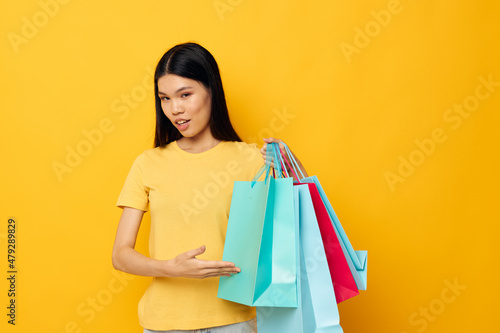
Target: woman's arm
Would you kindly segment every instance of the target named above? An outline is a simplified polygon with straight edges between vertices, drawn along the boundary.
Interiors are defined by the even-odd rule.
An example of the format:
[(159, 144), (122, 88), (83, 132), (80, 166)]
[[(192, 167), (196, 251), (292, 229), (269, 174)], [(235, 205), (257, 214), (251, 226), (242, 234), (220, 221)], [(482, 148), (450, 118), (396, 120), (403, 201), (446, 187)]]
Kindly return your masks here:
[[(270, 143), (282, 143), (283, 141), (279, 139), (273, 138), (265, 138), (263, 147), (261, 150), (261, 153), (264, 160), (266, 160), (266, 154), (267, 144)], [(300, 160), (297, 157), (290, 149), (297, 163), (304, 175), (304, 177), (308, 177), (308, 175)], [(283, 153), (287, 156), (286, 152), (283, 146), (281, 145), (280, 144), (280, 148), (282, 152)], [(286, 166), (288, 171), (290, 172), (289, 168), (290, 167)], [(271, 166), (274, 167), (274, 163), (271, 163)], [(289, 156), (288, 159), (290, 160)]]
[(232, 274), (240, 272), (240, 269), (230, 262), (200, 260), (195, 257), (205, 252), (205, 246), (182, 253), (170, 260), (156, 260), (143, 255), (134, 249), (139, 229), (144, 212), (140, 210), (128, 207), (124, 207), (120, 220), (115, 239), (112, 255), (112, 262), (115, 269), (136, 275), (158, 277), (180, 277), (201, 278), (221, 276), (229, 276)]
[(124, 207), (119, 223), (112, 252), (112, 262), (115, 269), (126, 272), (131, 274), (147, 276), (161, 276), (163, 272), (160, 262), (145, 256), (135, 250), (136, 240), (144, 212), (144, 211), (128, 207)]

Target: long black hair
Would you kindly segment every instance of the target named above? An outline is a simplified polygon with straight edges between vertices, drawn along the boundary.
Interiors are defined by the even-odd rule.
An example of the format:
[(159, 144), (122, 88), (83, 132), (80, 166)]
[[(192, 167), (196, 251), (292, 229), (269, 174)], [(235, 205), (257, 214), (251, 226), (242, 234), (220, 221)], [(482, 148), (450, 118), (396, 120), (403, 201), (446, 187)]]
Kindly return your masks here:
[(200, 45), (195, 43), (183, 43), (173, 47), (164, 54), (160, 60), (156, 68), (154, 77), (155, 97), (156, 119), (156, 126), (154, 144), (155, 147), (162, 147), (169, 143), (182, 138), (181, 134), (165, 115), (161, 106), (161, 101), (158, 95), (158, 79), (168, 74), (172, 74), (186, 78), (198, 81), (208, 90), (211, 97), (211, 114), (209, 124), (212, 135), (216, 139), (224, 141), (242, 141), (234, 129), (230, 121), (224, 92), (218, 66), (214, 58), (210, 52)]

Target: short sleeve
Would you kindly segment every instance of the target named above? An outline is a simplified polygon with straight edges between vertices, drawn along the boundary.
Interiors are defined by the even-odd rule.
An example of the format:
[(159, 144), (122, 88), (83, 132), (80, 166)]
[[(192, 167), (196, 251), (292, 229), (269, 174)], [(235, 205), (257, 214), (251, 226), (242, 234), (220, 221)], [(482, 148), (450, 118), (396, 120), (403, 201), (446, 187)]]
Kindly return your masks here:
[[(245, 165), (247, 166), (248, 170), (252, 176), (252, 178), (260, 172), (262, 167), (264, 169), (265, 164), (257, 144), (253, 143), (241, 143), (239, 147), (244, 150), (245, 160)], [(263, 172), (258, 180), (264, 180)]]
[[(259, 149), (256, 144), (255, 144), (250, 145), (252, 146), (254, 153), (251, 163), (252, 166), (254, 171), (254, 175), (256, 175), (261, 169), (265, 167), (265, 163)], [(264, 174), (261, 175), (258, 180), (264, 180)]]
[(126, 207), (130, 207), (144, 211), (148, 211), (149, 195), (149, 189), (144, 185), (143, 176), (144, 169), (143, 160), (143, 154), (137, 157), (132, 166), (125, 181), (124, 185), (120, 194), (116, 205), (121, 208)]

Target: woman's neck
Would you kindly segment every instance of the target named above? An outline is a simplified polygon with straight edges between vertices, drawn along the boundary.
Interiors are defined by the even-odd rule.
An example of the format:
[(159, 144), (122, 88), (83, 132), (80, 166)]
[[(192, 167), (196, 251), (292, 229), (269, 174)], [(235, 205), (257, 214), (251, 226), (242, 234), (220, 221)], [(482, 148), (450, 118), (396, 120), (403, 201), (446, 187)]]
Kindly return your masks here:
[(209, 150), (213, 148), (218, 145), (222, 141), (211, 137), (202, 139), (183, 137), (181, 139), (177, 140), (177, 144), (179, 148), (187, 152), (196, 154), (197, 153), (201, 153)]

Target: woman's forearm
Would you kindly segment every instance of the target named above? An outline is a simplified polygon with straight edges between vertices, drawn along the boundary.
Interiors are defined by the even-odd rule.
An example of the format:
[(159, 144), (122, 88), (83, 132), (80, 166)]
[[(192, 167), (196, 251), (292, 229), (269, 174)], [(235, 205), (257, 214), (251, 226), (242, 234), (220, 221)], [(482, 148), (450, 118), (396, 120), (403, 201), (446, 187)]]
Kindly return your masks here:
[(112, 252), (112, 263), (114, 268), (121, 271), (135, 275), (159, 277), (166, 275), (165, 269), (166, 265), (165, 261), (161, 261), (153, 259), (142, 254), (135, 250), (135, 245), (137, 236), (144, 213), (144, 211), (129, 207), (124, 207), (119, 223)]
[(167, 269), (168, 265), (167, 261), (161, 261), (148, 257), (129, 247), (123, 247), (114, 250), (113, 252), (112, 259), (113, 267), (118, 270), (131, 274), (143, 276), (160, 277), (168, 276)]

